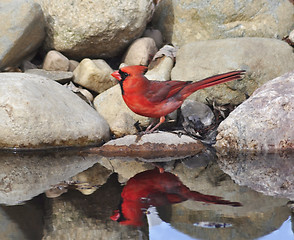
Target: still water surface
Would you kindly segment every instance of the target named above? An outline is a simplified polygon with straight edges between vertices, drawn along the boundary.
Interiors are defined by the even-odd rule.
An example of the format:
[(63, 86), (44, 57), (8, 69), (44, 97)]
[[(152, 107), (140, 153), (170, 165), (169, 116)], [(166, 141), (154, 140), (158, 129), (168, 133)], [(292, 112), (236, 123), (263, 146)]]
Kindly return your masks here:
[(145, 162), (128, 159), (109, 158), (83, 154), (79, 151), (65, 150), (64, 151), (29, 153), (18, 153), (0, 152), (0, 239), (130, 239), (207, 239), (211, 240), (250, 239), (269, 240), (294, 239), (293, 228), (293, 203), (289, 200), (294, 198), (293, 184), (294, 176), (294, 158), (293, 154), (273, 155), (259, 155), (241, 154), (237, 156), (199, 157), (190, 158), (163, 163)]

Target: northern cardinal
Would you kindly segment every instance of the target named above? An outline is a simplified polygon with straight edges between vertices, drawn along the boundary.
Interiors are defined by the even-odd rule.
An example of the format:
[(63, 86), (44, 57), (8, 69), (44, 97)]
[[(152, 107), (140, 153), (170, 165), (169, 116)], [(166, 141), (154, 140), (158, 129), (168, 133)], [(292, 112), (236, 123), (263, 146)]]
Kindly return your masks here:
[(165, 120), (165, 116), (180, 107), (186, 98), (196, 91), (208, 87), (233, 80), (241, 79), (245, 71), (243, 70), (230, 72), (213, 76), (196, 82), (188, 81), (149, 81), (144, 75), (148, 69), (146, 66), (133, 65), (135, 66), (126, 66), (110, 74), (117, 79), (121, 87), (122, 96), (127, 106), (134, 112), (140, 115), (153, 118), (158, 118), (160, 119), (159, 123), (152, 128), (153, 123), (147, 128), (145, 132), (152, 132), (162, 124)]
[(128, 180), (121, 194), (121, 202), (118, 209), (114, 211), (114, 213), (111, 217), (112, 220), (117, 221), (121, 224), (126, 225), (141, 226), (143, 223), (144, 212), (151, 206), (157, 207), (172, 204), (179, 203), (188, 200), (188, 199), (207, 203), (227, 205), (235, 207), (243, 206), (238, 202), (231, 202), (227, 200), (223, 200), (221, 197), (210, 195), (205, 195), (196, 191), (192, 191), (182, 183), (178, 177), (171, 173), (167, 172), (161, 173), (157, 167), (152, 170), (148, 170), (137, 174)]

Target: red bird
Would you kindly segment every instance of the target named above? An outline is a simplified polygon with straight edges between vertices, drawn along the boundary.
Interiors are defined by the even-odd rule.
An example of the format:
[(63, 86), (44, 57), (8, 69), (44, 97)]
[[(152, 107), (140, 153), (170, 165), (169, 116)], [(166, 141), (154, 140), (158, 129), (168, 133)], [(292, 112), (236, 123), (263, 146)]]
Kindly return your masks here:
[(196, 91), (208, 87), (233, 80), (241, 79), (245, 72), (244, 70), (234, 71), (209, 77), (198, 82), (186, 81), (149, 81), (144, 75), (148, 69), (144, 66), (126, 66), (110, 74), (117, 79), (121, 87), (122, 96), (127, 106), (134, 112), (140, 115), (153, 118), (158, 118), (160, 119), (159, 123), (152, 128), (152, 123), (146, 130), (146, 132), (152, 132), (162, 124), (165, 120), (165, 116), (180, 107), (186, 98)]

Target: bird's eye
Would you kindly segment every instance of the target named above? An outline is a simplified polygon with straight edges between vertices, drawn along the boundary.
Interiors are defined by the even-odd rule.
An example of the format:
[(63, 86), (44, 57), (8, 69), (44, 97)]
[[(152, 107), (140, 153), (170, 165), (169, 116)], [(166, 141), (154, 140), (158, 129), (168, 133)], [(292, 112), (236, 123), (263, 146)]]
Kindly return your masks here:
[(128, 78), (129, 74), (120, 70), (119, 71), (120, 75), (123, 81), (127, 76)]

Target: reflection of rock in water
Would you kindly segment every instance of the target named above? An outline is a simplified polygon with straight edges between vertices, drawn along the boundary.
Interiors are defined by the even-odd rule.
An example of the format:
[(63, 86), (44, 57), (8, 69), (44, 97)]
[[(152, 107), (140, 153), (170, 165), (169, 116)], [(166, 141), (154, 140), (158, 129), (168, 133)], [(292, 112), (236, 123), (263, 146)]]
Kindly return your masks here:
[(58, 197), (64, 193), (65, 193), (70, 189), (74, 189), (78, 190), (85, 195), (89, 195), (96, 191), (96, 190), (106, 182), (107, 179), (111, 174), (113, 172), (108, 169), (97, 163), (95, 165), (88, 169), (72, 177), (67, 181), (62, 182), (51, 187), (49, 190), (45, 191), (46, 197), (50, 198), (54, 198)]
[[(170, 222), (172, 226), (180, 231), (198, 239), (222, 240), (239, 239), (237, 240), (253, 239), (267, 234), (279, 228), (282, 223), (290, 216), (289, 208), (286, 207), (287, 199), (280, 199), (264, 195), (249, 189), (248, 187), (239, 186), (232, 181), (229, 176), (223, 173), (217, 164), (212, 163), (199, 169), (192, 169), (179, 164), (172, 173), (176, 173), (183, 183), (193, 190), (221, 196), (232, 201), (238, 201), (244, 205), (240, 208), (233, 208), (229, 206), (211, 205), (207, 205), (200, 203), (189, 201), (177, 204), (171, 206), (171, 213), (166, 216), (164, 207), (158, 208), (159, 216), (165, 221)], [(216, 222), (232, 224), (230, 228), (201, 228), (192, 225), (200, 222)]]
[(92, 166), (97, 160), (97, 156), (85, 157), (79, 156), (77, 151), (72, 151), (66, 150), (68, 151), (36, 152), (29, 152), (15, 153), (1, 152), (0, 157), (0, 166), (1, 170), (0, 179), (0, 203), (4, 204), (13, 205), (30, 199), (51, 188), (51, 186), (67, 180), (78, 173)]
[(18, 240), (18, 239), (25, 240), (37, 240), (42, 239), (43, 231), (43, 214), (44, 214), (42, 197), (37, 197), (32, 200), (24, 205), (12, 206), (14, 207), (8, 206), (0, 206), (0, 240), (9, 240), (13, 239)]
[(294, 200), (294, 153), (273, 154), (261, 155), (246, 153), (239, 153), (236, 157), (224, 156), (219, 156), (219, 167), (232, 178), (238, 184), (247, 186), (255, 190), (271, 196), (285, 197)]
[(85, 195), (89, 195), (96, 191), (99, 187), (103, 185), (112, 172), (112, 171), (104, 167), (97, 163), (98, 164), (96, 164), (90, 168), (82, 172), (71, 178), (77, 190), (81, 192)]
[(46, 205), (45, 228), (43, 240), (52, 239), (56, 240), (61, 239), (81, 239), (85, 240), (100, 239), (138, 239), (143, 236), (143, 239), (147, 239), (147, 230), (146, 228), (141, 231), (138, 231), (130, 227), (120, 225), (110, 219), (113, 209), (115, 209), (119, 201), (122, 186), (117, 181), (116, 173), (110, 176), (107, 182), (91, 195), (85, 196), (79, 192), (70, 190), (69, 192), (55, 199), (47, 199)]

